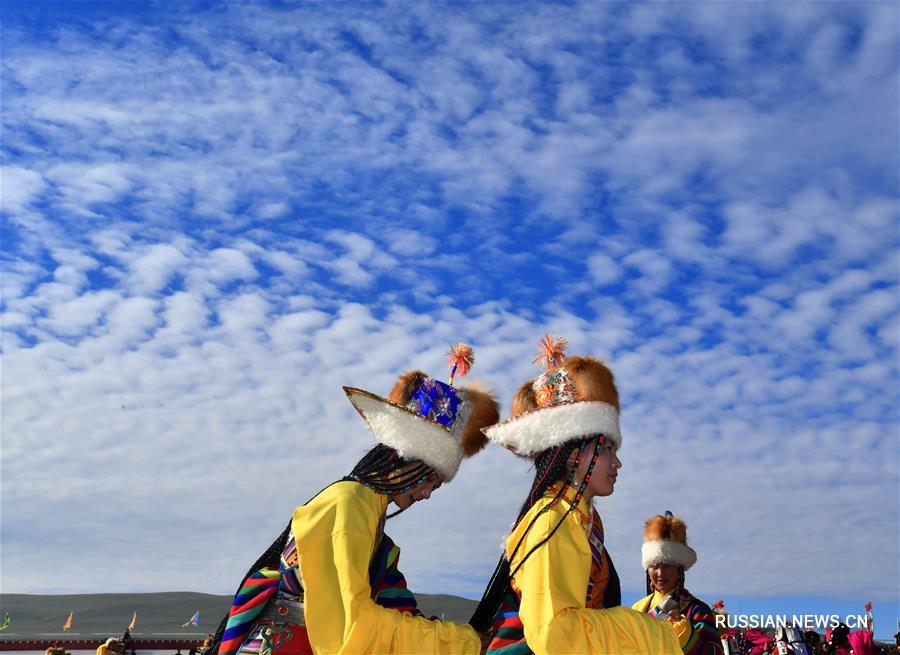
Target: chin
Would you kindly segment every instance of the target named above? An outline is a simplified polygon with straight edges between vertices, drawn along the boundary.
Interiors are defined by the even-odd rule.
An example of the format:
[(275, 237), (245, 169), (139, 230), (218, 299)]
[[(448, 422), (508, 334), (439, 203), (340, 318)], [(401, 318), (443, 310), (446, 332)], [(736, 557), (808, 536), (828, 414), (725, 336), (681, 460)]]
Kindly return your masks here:
[(603, 487), (596, 490), (595, 496), (603, 497), (612, 495), (614, 492), (614, 484), (607, 483)]

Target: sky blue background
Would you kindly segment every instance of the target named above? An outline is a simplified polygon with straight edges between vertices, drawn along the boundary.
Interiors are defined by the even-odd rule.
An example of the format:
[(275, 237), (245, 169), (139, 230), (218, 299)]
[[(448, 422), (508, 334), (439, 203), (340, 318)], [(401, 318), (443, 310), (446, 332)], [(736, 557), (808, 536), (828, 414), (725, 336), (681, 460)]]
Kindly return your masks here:
[[(638, 557), (643, 518), (668, 508), (683, 516), (700, 559), (687, 581), (696, 594), (731, 605), (852, 614), (874, 600), (880, 632), (898, 616), (898, 559), (898, 9), (895, 3), (286, 3), (2, 3), (2, 584), (15, 592), (79, 592), (182, 589), (227, 593), (299, 503), (347, 471), (371, 441), (339, 389), (346, 383), (385, 393), (398, 373), (416, 366), (441, 377), (445, 346), (466, 339), (477, 348), (473, 376), (495, 388), (507, 413), (513, 389), (538, 371), (530, 364), (536, 341), (545, 332), (565, 335), (575, 351), (607, 359), (623, 393), (624, 467), (615, 495), (598, 503), (626, 591), (636, 597), (644, 582)], [(413, 589), (478, 597), (531, 477), (526, 464), (490, 447), (428, 503), (391, 523)], [(34, 560), (52, 564), (54, 575), (36, 575)]]

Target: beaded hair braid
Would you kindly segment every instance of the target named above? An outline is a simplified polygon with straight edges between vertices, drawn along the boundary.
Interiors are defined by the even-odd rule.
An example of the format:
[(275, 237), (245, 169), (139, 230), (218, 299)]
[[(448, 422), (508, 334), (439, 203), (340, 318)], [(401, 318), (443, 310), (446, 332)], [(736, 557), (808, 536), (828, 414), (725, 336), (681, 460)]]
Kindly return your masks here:
[[(417, 460), (409, 461), (400, 456), (396, 450), (383, 444), (378, 444), (369, 451), (343, 480), (350, 480), (358, 482), (382, 494), (391, 496), (405, 492), (437, 475), (433, 468)], [(404, 510), (400, 509), (388, 515), (387, 519), (396, 516)]]
[[(501, 557), (481, 600), (469, 622), (478, 632), (485, 632), (490, 628), (501, 603), (509, 588), (510, 580), (532, 554), (550, 539), (581, 500), (588, 485), (605, 439), (602, 435), (590, 435), (577, 439), (572, 439), (558, 446), (543, 451), (536, 460), (534, 482), (526, 500), (522, 507), (513, 527), (517, 526), (531, 508), (554, 483), (565, 481), (550, 503), (530, 521), (508, 559), (505, 552)], [(510, 571), (509, 562), (516, 554), (539, 517), (554, 507), (562, 497), (566, 487), (572, 484), (577, 469), (588, 447), (593, 441), (595, 445), (588, 470), (565, 514), (546, 537), (528, 551), (514, 570)], [(574, 463), (570, 467), (567, 460), (576, 449), (578, 454)]]
[[(419, 461), (407, 461), (395, 450), (383, 444), (378, 444), (366, 453), (354, 467), (351, 472), (341, 479), (358, 482), (381, 494), (392, 496), (406, 491), (436, 475), (434, 469)], [(280, 564), (280, 557), (290, 534), (291, 521), (284, 530), (263, 553), (249, 569), (238, 586), (239, 591), (251, 574), (263, 568), (278, 568)], [(227, 612), (214, 636), (206, 655), (217, 655), (228, 617)], [(385, 517), (391, 518), (404, 511), (400, 509)]]

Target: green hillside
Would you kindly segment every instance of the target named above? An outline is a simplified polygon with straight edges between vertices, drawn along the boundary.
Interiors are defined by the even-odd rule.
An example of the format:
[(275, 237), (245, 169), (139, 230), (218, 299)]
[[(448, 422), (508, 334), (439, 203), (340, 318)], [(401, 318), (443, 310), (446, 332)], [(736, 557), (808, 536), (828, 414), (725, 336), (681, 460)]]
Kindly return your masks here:
[[(136, 626), (132, 632), (135, 637), (157, 636), (170, 638), (203, 636), (214, 631), (230, 605), (231, 597), (191, 592), (165, 592), (160, 593), (50, 595), (0, 594), (0, 621), (7, 611), (13, 621), (8, 630), (0, 634), (0, 639), (83, 637), (107, 636), (121, 634), (130, 622), (134, 611), (138, 612)], [(467, 599), (445, 595), (418, 595), (420, 609), (427, 615), (444, 616), (446, 620), (467, 621), (477, 603)], [(180, 627), (199, 609), (200, 613), (200, 626)], [(63, 634), (62, 627), (70, 612), (74, 612), (73, 627)]]

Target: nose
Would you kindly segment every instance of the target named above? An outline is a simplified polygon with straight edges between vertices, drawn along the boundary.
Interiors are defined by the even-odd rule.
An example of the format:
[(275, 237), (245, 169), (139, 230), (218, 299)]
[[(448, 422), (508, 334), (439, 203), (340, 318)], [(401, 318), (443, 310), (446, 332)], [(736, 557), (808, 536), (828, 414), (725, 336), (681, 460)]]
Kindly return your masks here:
[(433, 489), (431, 485), (427, 485), (421, 490), (420, 495), (421, 499), (426, 500), (430, 498)]
[(613, 466), (613, 468), (617, 470), (622, 468), (622, 463), (617, 453), (614, 457)]

